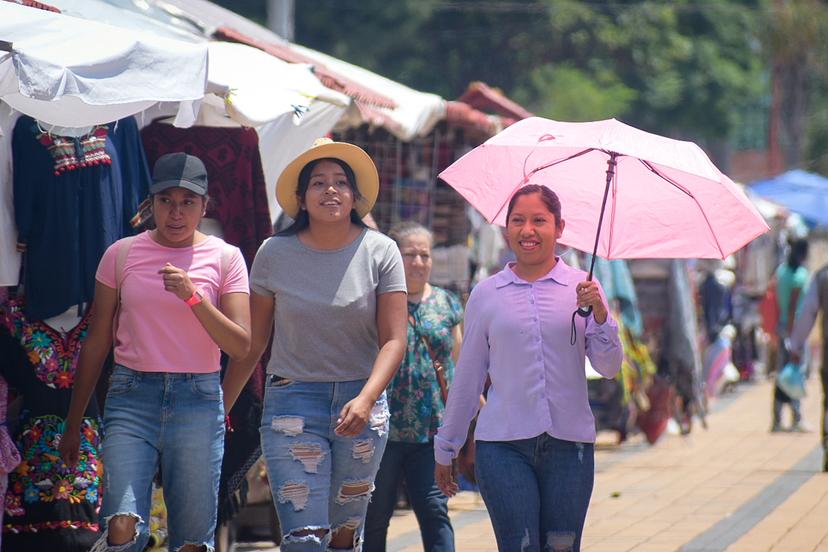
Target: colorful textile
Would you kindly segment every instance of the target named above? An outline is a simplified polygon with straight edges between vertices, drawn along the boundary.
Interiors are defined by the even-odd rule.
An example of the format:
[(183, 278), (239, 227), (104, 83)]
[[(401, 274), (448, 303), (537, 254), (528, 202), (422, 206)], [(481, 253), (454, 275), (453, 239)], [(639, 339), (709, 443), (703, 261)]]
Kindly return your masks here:
[(24, 302), (10, 299), (6, 308), (1, 311), (0, 323), (13, 335), (18, 336), (20, 344), (25, 350), (37, 377), (42, 383), (51, 388), (70, 389), (73, 383), (74, 369), (80, 354), (81, 343), (85, 338), (89, 322), (90, 312), (85, 316), (79, 324), (64, 336), (43, 322), (29, 322), (24, 313)]
[(453, 347), (452, 330), (462, 319), (463, 308), (454, 294), (435, 286), (429, 296), (419, 303), (408, 303), (408, 311), (414, 322), (408, 324), (406, 353), (399, 369), (392, 380), (387, 391), (391, 418), (389, 440), (413, 443), (425, 443), (434, 438), (441, 423), (445, 408), (429, 351), (422, 339), (424, 335), (433, 354), (444, 365), (447, 383), (451, 383), (454, 373), (454, 363), (451, 356)]
[(64, 420), (71, 398), (73, 378), (88, 320), (83, 320), (65, 336), (40, 321), (32, 321), (25, 317), (25, 305), (21, 299), (10, 299), (0, 306), (0, 373), (23, 399), (13, 438), (23, 460), (9, 475), (9, 485), (5, 495), (5, 517), (3, 525), (3, 550), (58, 550), (70, 552), (88, 551), (99, 535), (98, 514), (100, 499), (99, 421), (96, 399), (92, 398), (82, 421), (80, 459), (75, 467), (69, 468), (60, 460), (57, 448)]
[[(9, 435), (6, 417), (8, 393), (8, 388), (5, 380), (0, 376), (0, 496), (5, 496), (8, 485), (8, 473), (16, 467), (20, 462), (21, 458), (16, 446)], [(0, 509), (0, 527), (2, 527), (4, 509)], [(0, 548), (2, 548), (2, 538), (0, 538)]]
[(206, 217), (217, 219), (221, 224), (225, 241), (240, 248), (249, 268), (262, 241), (273, 233), (256, 130), (252, 128), (203, 127), (179, 128), (166, 124), (155, 122), (142, 129), (141, 136), (150, 166), (165, 153), (184, 152), (199, 157), (204, 164), (208, 175), (209, 202)]
[(97, 421), (85, 418), (81, 425), (81, 439), (79, 461), (73, 468), (66, 466), (56, 453), (62, 431), (63, 418), (56, 416), (45, 416), (31, 419), (22, 427), (17, 440), (17, 446), (23, 453), (22, 461), (8, 481), (12, 491), (6, 495), (6, 511), (13, 516), (25, 516), (27, 505), (40, 502), (66, 501), (75, 505), (84, 500), (97, 508), (100, 504), (99, 480), (102, 473), (102, 466), (96, 455), (100, 445), (99, 427)]
[(46, 131), (41, 131), (37, 136), (37, 140), (47, 149), (54, 160), (54, 175), (59, 176), (65, 172), (103, 164), (111, 166), (112, 158), (107, 154), (105, 149), (108, 130), (107, 126), (97, 126), (86, 135), (78, 137), (68, 137), (53, 135)]
[[(7, 414), (8, 386), (5, 379), (0, 376), (0, 482), (3, 486), (2, 493), (5, 494), (6, 475), (11, 471), (19, 464), (21, 460), (19, 452), (8, 431)], [(0, 510), (0, 522), (2, 519), (2, 510)]]

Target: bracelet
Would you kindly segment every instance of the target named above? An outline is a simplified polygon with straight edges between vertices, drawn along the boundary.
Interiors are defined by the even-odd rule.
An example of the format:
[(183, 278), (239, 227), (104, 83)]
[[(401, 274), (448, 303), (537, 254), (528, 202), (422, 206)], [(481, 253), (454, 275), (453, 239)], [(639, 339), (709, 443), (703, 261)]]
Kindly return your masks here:
[(203, 300), (203, 295), (197, 288), (190, 298), (186, 300), (186, 304), (191, 307), (202, 302)]

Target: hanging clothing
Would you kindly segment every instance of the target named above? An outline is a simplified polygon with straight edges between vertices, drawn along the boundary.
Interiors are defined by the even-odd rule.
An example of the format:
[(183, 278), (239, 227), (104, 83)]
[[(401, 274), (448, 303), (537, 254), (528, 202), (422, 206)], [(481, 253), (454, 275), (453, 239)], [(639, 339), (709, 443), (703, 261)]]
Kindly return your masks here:
[(14, 126), (20, 114), (4, 103), (0, 101), (0, 287), (7, 286), (16, 286), (19, 282), (21, 259), (21, 255), (16, 246), (17, 231), (15, 227), (12, 176), (12, 134)]
[[(621, 317), (625, 327), (631, 331), (634, 337), (639, 338), (643, 331), (643, 320), (638, 305), (638, 300), (632, 275), (626, 260), (608, 260), (597, 257), (594, 269), (594, 276), (601, 282), (608, 301), (618, 300), (619, 304)], [(588, 267), (592, 257), (589, 253), (585, 257), (585, 262)]]
[(71, 397), (74, 374), (82, 343), (87, 333), (88, 315), (74, 328), (64, 335), (42, 322), (27, 318), (22, 300), (10, 299), (0, 307), (0, 373), (24, 399), (13, 436), (23, 460), (10, 475), (8, 489), (5, 495), (4, 550), (60, 550), (69, 552), (89, 550), (99, 536), (98, 513), (101, 498), (100, 479), (102, 468), (99, 457), (100, 431), (97, 403), (93, 397), (82, 421), (79, 462), (70, 469), (60, 460), (57, 448)]
[(713, 272), (709, 272), (704, 279), (699, 287), (699, 291), (701, 302), (702, 315), (707, 339), (709, 344), (715, 343), (721, 330), (728, 321), (729, 315), (727, 307), (727, 299), (728, 291), (726, 287), (718, 280)]
[[(0, 496), (5, 496), (8, 484), (8, 475), (21, 461), (20, 455), (18, 450), (8, 431), (7, 414), (8, 386), (5, 379), (0, 376)], [(0, 527), (2, 526), (3, 514), (4, 510), (0, 508)], [(0, 532), (0, 548), (2, 548), (2, 535)]]
[(155, 122), (140, 130), (149, 163), (153, 166), (157, 159), (166, 153), (185, 152), (201, 159), (207, 169), (209, 201), (206, 216), (221, 221), (224, 241), (240, 248), (249, 268), (261, 243), (273, 233), (261, 160), (258, 145), (258, 136), (255, 129), (199, 126), (184, 129), (160, 122)]
[(670, 310), (664, 351), (676, 391), (683, 400), (688, 418), (692, 408), (699, 406), (702, 366), (697, 327), (698, 318), (694, 301), (695, 291), (688, 274), (687, 260), (670, 260), (669, 298)]
[[(18, 242), (25, 247), (24, 285), (27, 297), (26, 316), (33, 320), (42, 320), (64, 312), (73, 305), (93, 300), (96, 266), (107, 247), (123, 236), (132, 234), (129, 220), (148, 191), (150, 177), (135, 119), (130, 117), (103, 127), (95, 127), (85, 136), (74, 139), (56, 137), (42, 130), (34, 119), (23, 115), (15, 126), (12, 139), (14, 203)], [(53, 277), (59, 267), (61, 278)]]

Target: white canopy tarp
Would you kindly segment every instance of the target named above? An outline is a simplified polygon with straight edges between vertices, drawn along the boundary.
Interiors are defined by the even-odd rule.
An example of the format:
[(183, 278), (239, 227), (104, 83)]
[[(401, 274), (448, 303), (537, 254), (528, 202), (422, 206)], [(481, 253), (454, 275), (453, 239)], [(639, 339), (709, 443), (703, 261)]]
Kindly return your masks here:
[(194, 121), (207, 84), (207, 44), (177, 40), (0, 1), (0, 40), (11, 42), (11, 52), (0, 52), (0, 98), (14, 108), (48, 124), (70, 127), (78, 127), (107, 123), (141, 111), (160, 101), (178, 102), (177, 126), (190, 126)]
[(386, 129), (404, 142), (429, 134), (437, 123), (446, 117), (447, 102), (441, 97), (435, 94), (421, 92), (360, 67), (311, 49), (294, 44), (290, 47), (302, 54), (323, 64), (330, 69), (394, 100), (397, 104), (397, 108), (373, 108), (392, 122)]
[(260, 139), (259, 148), (261, 153), (270, 213), (274, 223), (282, 211), (276, 200), (275, 191), (276, 181), (283, 170), (292, 160), (312, 146), (315, 140), (328, 134), (340, 119), (347, 108), (338, 105), (321, 102), (314, 102), (309, 111), (303, 114), (299, 125), (293, 115), (287, 114), (272, 122), (256, 128)]
[(256, 127), (276, 120), (286, 114), (293, 114), (298, 125), (304, 113), (309, 111), (315, 102), (325, 102), (345, 109), (351, 102), (350, 97), (325, 87), (313, 73), (309, 65), (287, 63), (258, 49), (240, 44), (224, 42), (210, 42), (209, 47), (209, 91), (226, 98), (226, 109), (229, 116), (244, 126)]
[[(210, 36), (216, 28), (226, 26), (260, 42), (287, 45), (298, 53), (323, 65), (328, 69), (370, 90), (395, 100), (397, 107), (392, 109), (364, 105), (362, 109), (349, 109), (336, 128), (343, 129), (358, 126), (364, 123), (382, 126), (404, 142), (427, 135), (437, 123), (445, 118), (447, 102), (438, 95), (420, 92), (360, 67), (314, 50), (290, 43), (271, 31), (227, 9), (205, 0), (102, 0), (108, 3), (138, 12), (157, 21), (164, 21), (180, 29), (195, 29), (204, 36)], [(89, 0), (55, 0), (58, 6), (68, 2), (76, 3)]]
[[(301, 113), (308, 110), (313, 102), (320, 101), (342, 106), (350, 104), (350, 97), (332, 90), (323, 85), (313, 73), (309, 65), (287, 63), (256, 48), (236, 43), (212, 41), (208, 43), (209, 54), (208, 59), (207, 91), (227, 99), (224, 105), (214, 101), (205, 101), (201, 106), (201, 112), (196, 124), (219, 120), (222, 126), (228, 122), (220, 120), (228, 116), (239, 125), (255, 127), (278, 119), (286, 113)], [(144, 31), (170, 38), (196, 42), (206, 42), (205, 29), (193, 20), (172, 17), (168, 11), (176, 8), (166, 5), (166, 10), (154, 5), (139, 5), (113, 0), (51, 0), (65, 14), (140, 31)], [(170, 107), (164, 106), (161, 111), (168, 112)], [(204, 6), (198, 5), (203, 12)]]

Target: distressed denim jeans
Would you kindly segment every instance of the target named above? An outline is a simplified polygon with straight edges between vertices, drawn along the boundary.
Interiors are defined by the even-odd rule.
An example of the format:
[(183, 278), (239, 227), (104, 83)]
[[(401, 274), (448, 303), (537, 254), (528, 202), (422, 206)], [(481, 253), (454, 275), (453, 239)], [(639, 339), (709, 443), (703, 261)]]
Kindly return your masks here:
[(105, 525), (115, 515), (127, 515), (138, 519), (134, 541), (123, 545), (108, 545), (106, 531), (91, 552), (143, 552), (149, 536), (149, 521), (153, 480), (160, 468), (168, 519), (168, 549), (173, 552), (187, 544), (206, 546), (208, 551), (213, 551), (217, 509), (218, 492), (225, 429), (223, 403), (219, 372), (205, 374), (140, 372), (116, 365), (111, 377), (105, 405), (102, 455), (104, 466), (101, 518)]
[(360, 550), (367, 506), (374, 487), (374, 481), (388, 436), (389, 413), (385, 394), (375, 403), (368, 423), (360, 435), (353, 437), (344, 437), (334, 434), (338, 416), (345, 404), (357, 396), (364, 386), (365, 380), (338, 382), (304, 382), (276, 379), (267, 385), (260, 431), (263, 455), (266, 460), (274, 502), (284, 534), (281, 549), (287, 552), (310, 551), (325, 551), (334, 532), (341, 529), (354, 530), (353, 546), (347, 550)]
[(385, 552), (388, 528), (396, 505), (398, 485), (404, 479), (410, 502), (419, 524), (424, 552), (454, 552), (454, 534), (448, 512), (448, 499), (437, 486), (434, 478), (435, 466), (433, 440), (426, 443), (411, 443), (388, 441), (376, 479), (376, 487), (369, 505), (365, 533), (364, 552)]
[(490, 515), (500, 552), (578, 552), (585, 519), (594, 483), (594, 444), (557, 440), (545, 433), (536, 437), (522, 440), (498, 442), (476, 441), (476, 472), (479, 488)]

